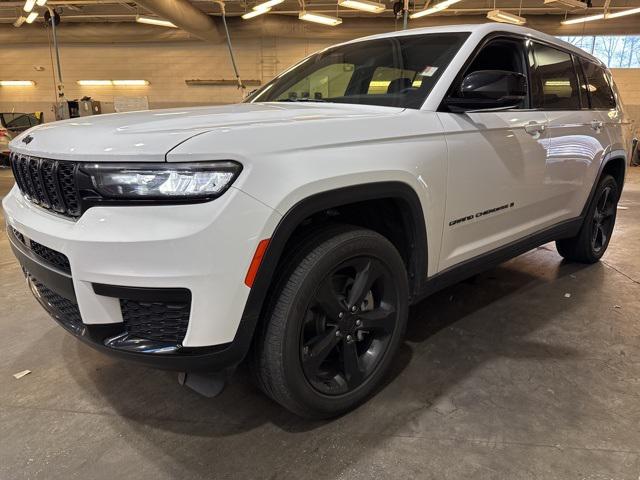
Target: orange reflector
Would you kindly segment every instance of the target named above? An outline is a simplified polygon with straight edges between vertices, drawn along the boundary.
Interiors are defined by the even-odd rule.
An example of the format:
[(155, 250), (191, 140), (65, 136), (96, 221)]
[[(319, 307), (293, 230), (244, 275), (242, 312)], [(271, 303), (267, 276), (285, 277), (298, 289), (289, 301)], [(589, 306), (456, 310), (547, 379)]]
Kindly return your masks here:
[(245, 284), (250, 288), (252, 287), (259, 268), (265, 253), (269, 244), (270, 239), (265, 239), (260, 241), (257, 247), (252, 260), (245, 278)]

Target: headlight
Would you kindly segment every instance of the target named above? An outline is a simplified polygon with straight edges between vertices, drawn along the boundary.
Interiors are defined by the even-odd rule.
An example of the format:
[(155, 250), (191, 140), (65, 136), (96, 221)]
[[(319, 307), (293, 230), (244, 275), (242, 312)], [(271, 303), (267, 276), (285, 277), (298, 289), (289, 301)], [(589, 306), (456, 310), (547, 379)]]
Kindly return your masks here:
[(216, 162), (178, 163), (158, 163), (120, 164), (116, 163), (84, 164), (80, 169), (90, 177), (93, 188), (104, 198), (141, 200), (166, 199), (184, 200), (214, 198), (219, 196), (227, 190), (239, 174), (242, 168), (239, 163), (228, 161)]

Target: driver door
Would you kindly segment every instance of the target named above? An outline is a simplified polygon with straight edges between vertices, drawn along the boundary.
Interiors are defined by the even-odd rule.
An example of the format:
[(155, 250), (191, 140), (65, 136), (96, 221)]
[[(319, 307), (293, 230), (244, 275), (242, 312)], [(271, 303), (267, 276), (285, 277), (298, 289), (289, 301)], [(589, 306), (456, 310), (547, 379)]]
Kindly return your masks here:
[[(533, 232), (545, 221), (546, 207), (540, 200), (545, 178), (548, 141), (546, 116), (543, 112), (531, 110), (529, 99), (514, 108), (498, 111), (480, 111), (460, 113), (438, 112), (444, 128), (448, 151), (447, 194), (443, 235), (439, 266), (440, 271), (508, 244)], [(498, 38), (490, 40), (482, 46), (460, 79), (475, 70), (506, 70), (528, 75), (528, 57), (523, 39)]]

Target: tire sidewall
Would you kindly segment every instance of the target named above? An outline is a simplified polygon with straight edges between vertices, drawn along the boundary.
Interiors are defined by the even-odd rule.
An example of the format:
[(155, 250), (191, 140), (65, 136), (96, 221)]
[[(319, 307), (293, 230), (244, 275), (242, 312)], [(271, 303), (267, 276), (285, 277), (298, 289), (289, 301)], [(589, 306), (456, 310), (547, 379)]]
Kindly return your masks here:
[(594, 261), (598, 260), (603, 256), (607, 249), (614, 230), (617, 213), (617, 208), (615, 208), (611, 219), (612, 225), (606, 241), (602, 248), (597, 252), (594, 250), (591, 242), (592, 228), (593, 230), (594, 215), (602, 193), (605, 188), (612, 187), (612, 193), (615, 194), (616, 199), (615, 203), (616, 207), (619, 199), (619, 192), (617, 183), (613, 177), (607, 174), (599, 183), (594, 196), (594, 199), (589, 209), (584, 227), (585, 228), (583, 241), (587, 242), (587, 250)]
[[(294, 402), (302, 405), (305, 410), (312, 409), (319, 416), (332, 416), (354, 407), (370, 396), (380, 384), (404, 337), (408, 312), (408, 285), (406, 271), (400, 255), (389, 241), (374, 232), (363, 231), (363, 236), (338, 236), (330, 240), (331, 247), (308, 271), (301, 283), (288, 311), (284, 342), (282, 344), (282, 367), (286, 383), (290, 390), (290, 397)], [(319, 392), (311, 386), (303, 371), (300, 354), (300, 338), (305, 314), (320, 282), (337, 266), (350, 258), (370, 256), (381, 261), (393, 276), (398, 292), (397, 318), (399, 323), (393, 333), (386, 350), (372, 374), (355, 390), (339, 396), (329, 396)]]

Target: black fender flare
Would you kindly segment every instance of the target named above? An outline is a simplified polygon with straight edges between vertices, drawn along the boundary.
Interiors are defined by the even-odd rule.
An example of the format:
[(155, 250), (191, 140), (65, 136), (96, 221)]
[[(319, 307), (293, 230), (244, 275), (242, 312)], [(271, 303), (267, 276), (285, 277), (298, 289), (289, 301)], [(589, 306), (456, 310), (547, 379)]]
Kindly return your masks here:
[(344, 205), (370, 200), (389, 199), (401, 200), (407, 208), (406, 218), (410, 223), (412, 235), (409, 273), (412, 297), (419, 291), (427, 276), (427, 236), (423, 208), (416, 191), (407, 183), (396, 181), (376, 182), (345, 187), (314, 194), (295, 204), (282, 218), (273, 233), (245, 305), (240, 324), (231, 348), (237, 349), (243, 358), (248, 351), (266, 299), (275, 276), (278, 265), (284, 253), (284, 247), (297, 227), (306, 219), (314, 214)]
[(586, 201), (580, 214), (580, 218), (584, 219), (585, 218), (594, 196), (598, 185), (602, 177), (604, 170), (609, 163), (614, 162), (622, 162), (624, 166), (623, 183), (619, 187), (619, 192), (620, 196), (622, 193), (627, 166), (627, 161), (624, 157), (620, 156), (613, 156), (604, 159), (601, 163), (597, 175), (596, 175), (592, 186)]

